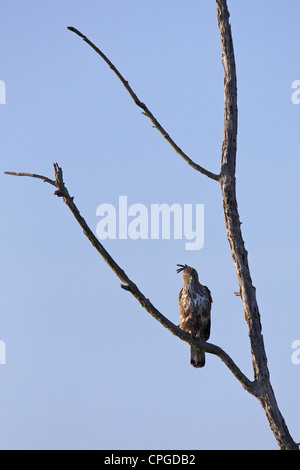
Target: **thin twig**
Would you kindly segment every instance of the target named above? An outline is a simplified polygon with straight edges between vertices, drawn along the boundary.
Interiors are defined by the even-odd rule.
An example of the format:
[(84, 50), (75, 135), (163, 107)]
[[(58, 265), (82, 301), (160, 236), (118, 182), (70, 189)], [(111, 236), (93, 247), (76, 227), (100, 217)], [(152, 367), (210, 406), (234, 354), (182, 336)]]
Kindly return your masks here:
[(19, 173), (8, 171), (3, 172), (6, 174), (17, 176), (24, 176), (36, 178), (41, 179), (45, 182), (47, 182), (52, 185), (55, 186), (56, 186), (56, 182), (44, 176), (36, 174), (31, 173), (27, 173), (21, 172)]
[(135, 93), (130, 86), (128, 82), (122, 75), (114, 65), (102, 51), (84, 35), (80, 31), (73, 27), (68, 27), (68, 29), (76, 34), (80, 37), (90, 46), (95, 50), (98, 55), (104, 60), (119, 79), (128, 92), (135, 103), (139, 107), (143, 110), (143, 114), (147, 116), (158, 130), (161, 134), (178, 154), (193, 168), (201, 173), (214, 180), (219, 181), (219, 175), (213, 173), (209, 171), (197, 164), (185, 154), (169, 135), (153, 115), (145, 104), (146, 103), (141, 102)]
[(184, 341), (197, 348), (203, 349), (208, 353), (218, 356), (225, 364), (248, 392), (256, 396), (258, 392), (255, 382), (251, 382), (241, 371), (228, 354), (221, 348), (213, 344), (201, 341), (192, 337), (192, 336), (173, 323), (153, 306), (149, 299), (144, 296), (144, 295), (109, 254), (93, 233), (80, 213), (74, 202), (74, 198), (70, 196), (68, 190), (63, 181), (63, 175), (62, 170), (57, 163), (54, 164), (55, 176), (55, 181), (43, 176), (30, 173), (4, 172), (7, 174), (17, 176), (26, 176), (41, 179), (56, 187), (55, 195), (62, 197), (79, 224), (82, 228), (86, 236), (102, 257), (123, 283), (121, 287), (129, 292), (137, 299), (141, 306), (145, 309), (158, 321), (174, 335)]

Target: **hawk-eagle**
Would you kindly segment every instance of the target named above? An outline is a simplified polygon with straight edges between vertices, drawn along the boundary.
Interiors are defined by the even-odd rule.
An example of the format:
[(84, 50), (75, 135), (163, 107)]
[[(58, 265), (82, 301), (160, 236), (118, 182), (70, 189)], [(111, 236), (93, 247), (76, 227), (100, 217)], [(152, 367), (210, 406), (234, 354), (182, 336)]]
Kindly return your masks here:
[[(210, 334), (212, 297), (209, 289), (200, 283), (198, 278), (198, 274), (196, 270), (190, 266), (178, 264), (179, 268), (177, 272), (183, 272), (183, 287), (180, 292), (179, 297), (180, 321), (180, 327), (185, 331), (189, 333), (193, 336), (203, 341), (208, 341)], [(191, 365), (197, 368), (203, 367), (205, 364), (205, 351), (197, 349), (191, 346)]]

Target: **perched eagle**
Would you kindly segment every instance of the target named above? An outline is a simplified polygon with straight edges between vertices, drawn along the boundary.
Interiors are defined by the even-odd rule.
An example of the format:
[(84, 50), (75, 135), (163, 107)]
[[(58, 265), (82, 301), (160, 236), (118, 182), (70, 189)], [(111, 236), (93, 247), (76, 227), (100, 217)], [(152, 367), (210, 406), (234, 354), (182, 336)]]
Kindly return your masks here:
[[(180, 268), (176, 270), (178, 273), (183, 271), (183, 287), (180, 292), (179, 297), (180, 321), (180, 327), (185, 331), (189, 333), (193, 336), (203, 341), (208, 341), (210, 334), (212, 298), (210, 291), (207, 287), (200, 284), (197, 271), (190, 266), (177, 264)], [(191, 346), (191, 365), (197, 368), (203, 367), (205, 364), (205, 353), (203, 350), (199, 350)]]

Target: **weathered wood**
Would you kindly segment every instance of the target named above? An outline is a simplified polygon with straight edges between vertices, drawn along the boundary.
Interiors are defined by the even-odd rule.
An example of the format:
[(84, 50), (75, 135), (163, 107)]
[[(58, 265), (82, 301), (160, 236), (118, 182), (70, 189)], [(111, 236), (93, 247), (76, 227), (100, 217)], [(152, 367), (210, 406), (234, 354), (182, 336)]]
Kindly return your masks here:
[(137, 106), (143, 110), (142, 114), (146, 116), (152, 121), (153, 125), (167, 141), (175, 151), (180, 156), (194, 169), (199, 172), (216, 181), (219, 181), (219, 175), (207, 170), (195, 162), (179, 147), (162, 126), (155, 117), (146, 105), (146, 104), (141, 101), (131, 87), (128, 82), (105, 54), (91, 41), (83, 34), (75, 28), (70, 26), (68, 29), (76, 34), (80, 37), (103, 59), (118, 78), (121, 82)]
[(224, 98), (225, 102), (224, 119), (224, 130), (221, 163), (220, 181), (223, 198), (223, 206), (226, 231), (240, 288), (240, 294), (243, 303), (245, 316), (248, 326), (251, 349), (255, 383), (257, 384), (258, 398), (266, 414), (270, 426), (281, 449), (299, 449), (299, 445), (295, 443), (290, 434), (278, 407), (270, 381), (270, 377), (262, 332), (259, 309), (256, 298), (256, 290), (252, 283), (248, 261), (248, 255), (242, 235), (236, 195), (236, 181), (235, 174), (236, 164), (238, 111), (237, 106), (237, 84), (235, 60), (231, 28), (229, 21), (229, 14), (226, 0), (216, 0), (218, 21), (221, 36), (224, 73)]

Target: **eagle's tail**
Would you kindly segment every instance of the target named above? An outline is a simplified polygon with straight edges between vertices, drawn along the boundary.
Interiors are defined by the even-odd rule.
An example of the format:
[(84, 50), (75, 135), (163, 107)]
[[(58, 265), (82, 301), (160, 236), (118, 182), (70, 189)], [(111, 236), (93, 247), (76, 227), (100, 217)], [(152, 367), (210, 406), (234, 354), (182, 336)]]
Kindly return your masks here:
[(199, 368), (204, 367), (205, 363), (205, 352), (206, 351), (197, 349), (192, 346), (191, 347), (191, 365), (196, 368)]

